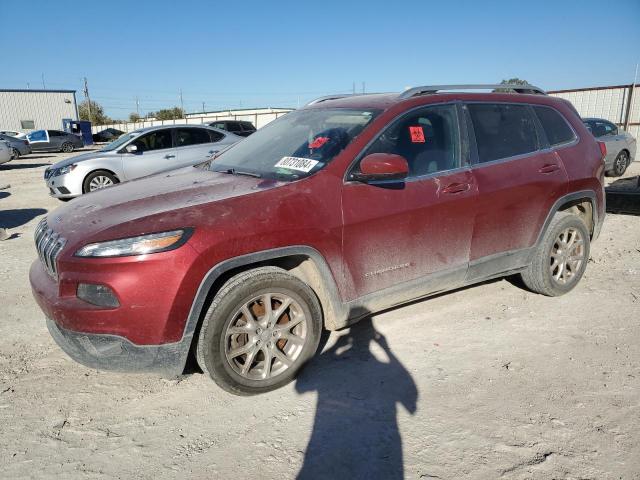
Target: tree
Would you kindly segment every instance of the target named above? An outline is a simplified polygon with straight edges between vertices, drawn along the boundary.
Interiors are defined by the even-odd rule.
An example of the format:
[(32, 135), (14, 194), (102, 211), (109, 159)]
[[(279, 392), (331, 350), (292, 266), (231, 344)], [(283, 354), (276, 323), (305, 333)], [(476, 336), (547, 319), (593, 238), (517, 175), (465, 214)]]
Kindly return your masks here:
[[(86, 120), (91, 121), (93, 125), (102, 125), (106, 124), (113, 123), (111, 119), (106, 115), (105, 115), (103, 107), (95, 101), (91, 101), (90, 105), (88, 100), (83, 100), (78, 106), (79, 116), (81, 120)], [(91, 115), (89, 115), (89, 105), (91, 106)]]
[(132, 112), (129, 116), (129, 121), (132, 122), (139, 122), (141, 119), (140, 114), (139, 116), (136, 112)]
[(166, 120), (181, 119), (185, 117), (185, 113), (180, 107), (175, 107), (170, 109), (162, 109), (156, 112), (150, 112), (149, 115), (150, 117), (154, 117), (158, 120)]
[[(528, 85), (529, 83), (528, 81), (520, 79), (516, 77), (506, 80), (503, 79), (500, 83), (501, 84), (524, 85)], [(499, 88), (501, 89), (495, 89), (494, 92), (511, 92), (511, 89), (505, 88), (506, 89)]]

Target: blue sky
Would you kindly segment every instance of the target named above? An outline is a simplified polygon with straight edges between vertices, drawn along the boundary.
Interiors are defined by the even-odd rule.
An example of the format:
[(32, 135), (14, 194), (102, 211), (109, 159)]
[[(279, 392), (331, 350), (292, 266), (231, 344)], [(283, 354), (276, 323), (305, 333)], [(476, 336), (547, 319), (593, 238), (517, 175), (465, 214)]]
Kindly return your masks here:
[(354, 81), (359, 92), (364, 81), (366, 91), (398, 91), (408, 86), (445, 83), (489, 83), (516, 76), (547, 89), (619, 84), (633, 81), (635, 66), (640, 60), (640, 0), (503, 2), (445, 1), (329, 1), (316, 2), (240, 1), (87, 1), (83, 2), (31, 1), (27, 10), (21, 2), (3, 2), (0, 11), (3, 67), (0, 71), (0, 88), (42, 88), (42, 74), (48, 88), (77, 89), (81, 100), (82, 77), (87, 76), (91, 95), (113, 118), (126, 118), (135, 108), (135, 97), (139, 98), (141, 112), (179, 105), (179, 92), (182, 88), (185, 110), (215, 109), (297, 105), (322, 94), (352, 91)]

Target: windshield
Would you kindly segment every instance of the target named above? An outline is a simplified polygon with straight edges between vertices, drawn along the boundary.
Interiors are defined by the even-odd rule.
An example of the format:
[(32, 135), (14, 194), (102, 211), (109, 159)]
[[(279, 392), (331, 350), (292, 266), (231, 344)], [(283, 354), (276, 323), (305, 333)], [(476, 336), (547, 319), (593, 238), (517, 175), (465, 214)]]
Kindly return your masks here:
[(286, 180), (294, 180), (311, 175), (324, 167), (352, 141), (372, 120), (379, 111), (346, 109), (304, 109), (289, 113), (271, 123), (227, 150), (212, 162), (210, 170), (234, 173), (245, 173), (267, 178)]
[(104, 147), (101, 151), (104, 152), (111, 151), (115, 150), (119, 148), (130, 140), (139, 135), (141, 133), (138, 131), (134, 131), (121, 136), (116, 140), (110, 143)]

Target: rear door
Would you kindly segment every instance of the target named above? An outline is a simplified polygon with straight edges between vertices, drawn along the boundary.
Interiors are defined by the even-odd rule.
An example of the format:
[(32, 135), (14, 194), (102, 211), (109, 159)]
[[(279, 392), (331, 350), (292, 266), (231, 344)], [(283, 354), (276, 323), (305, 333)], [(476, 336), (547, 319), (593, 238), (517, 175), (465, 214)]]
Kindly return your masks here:
[[(454, 103), (417, 108), (392, 123), (361, 156), (373, 153), (389, 153), (401, 155), (408, 161), (411, 175), (405, 181), (368, 183), (347, 180), (343, 188), (343, 255), (346, 274), (350, 276), (354, 287), (353, 297), (359, 297), (418, 279), (437, 278), (437, 285), (431, 288), (425, 282), (420, 285), (423, 290), (443, 289), (461, 284), (466, 274), (477, 192), (473, 177), (464, 159), (459, 124), (459, 111)], [(406, 288), (401, 294), (409, 298), (417, 294)]]
[[(533, 245), (552, 205), (567, 190), (567, 176), (561, 161), (552, 149), (548, 148), (539, 131), (532, 107), (524, 104), (492, 103), (470, 103), (465, 106), (476, 147), (473, 174), (478, 186), (477, 212), (470, 254), (470, 277), (488, 275), (510, 267), (517, 268), (527, 254), (523, 250)], [(497, 259), (496, 255), (508, 255), (503, 265), (492, 263), (498, 271), (494, 272), (483, 270), (482, 264)]]
[(50, 150), (60, 150), (63, 143), (65, 139), (65, 132), (54, 130), (48, 130), (49, 138), (49, 142), (46, 148)]
[(209, 159), (224, 147), (219, 142), (225, 137), (221, 134), (204, 128), (196, 127), (178, 127), (176, 131), (177, 166), (185, 166), (194, 165)]
[(165, 128), (160, 130), (156, 130), (141, 135), (129, 145), (135, 145), (137, 149), (136, 153), (122, 153), (123, 169), (127, 180), (129, 180), (177, 168), (177, 156), (176, 149), (173, 145), (173, 128)]

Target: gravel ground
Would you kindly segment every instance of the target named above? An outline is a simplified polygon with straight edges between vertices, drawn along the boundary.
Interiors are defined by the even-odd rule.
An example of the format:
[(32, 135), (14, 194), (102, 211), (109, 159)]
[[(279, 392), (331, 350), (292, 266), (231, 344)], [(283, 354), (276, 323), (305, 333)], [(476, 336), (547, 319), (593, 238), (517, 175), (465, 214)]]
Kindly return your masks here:
[[(568, 295), (556, 299), (534, 295), (505, 280), (489, 282), (389, 311), (330, 336), (323, 352), (310, 363), (297, 381), (278, 391), (256, 397), (241, 398), (228, 395), (200, 373), (168, 381), (149, 375), (118, 374), (91, 370), (69, 360), (47, 334), (42, 314), (31, 297), (27, 266), (36, 257), (31, 236), (38, 219), (60, 203), (48, 197), (42, 178), (44, 167), (65, 155), (40, 153), (0, 167), (0, 184), (12, 183), (11, 191), (0, 193), (0, 220), (9, 226), (14, 237), (0, 245), (0, 477), (9, 478), (279, 478), (384, 478), (627, 479), (640, 478), (640, 217), (608, 215), (581, 285)], [(626, 176), (640, 174), (640, 162), (634, 163)]]

